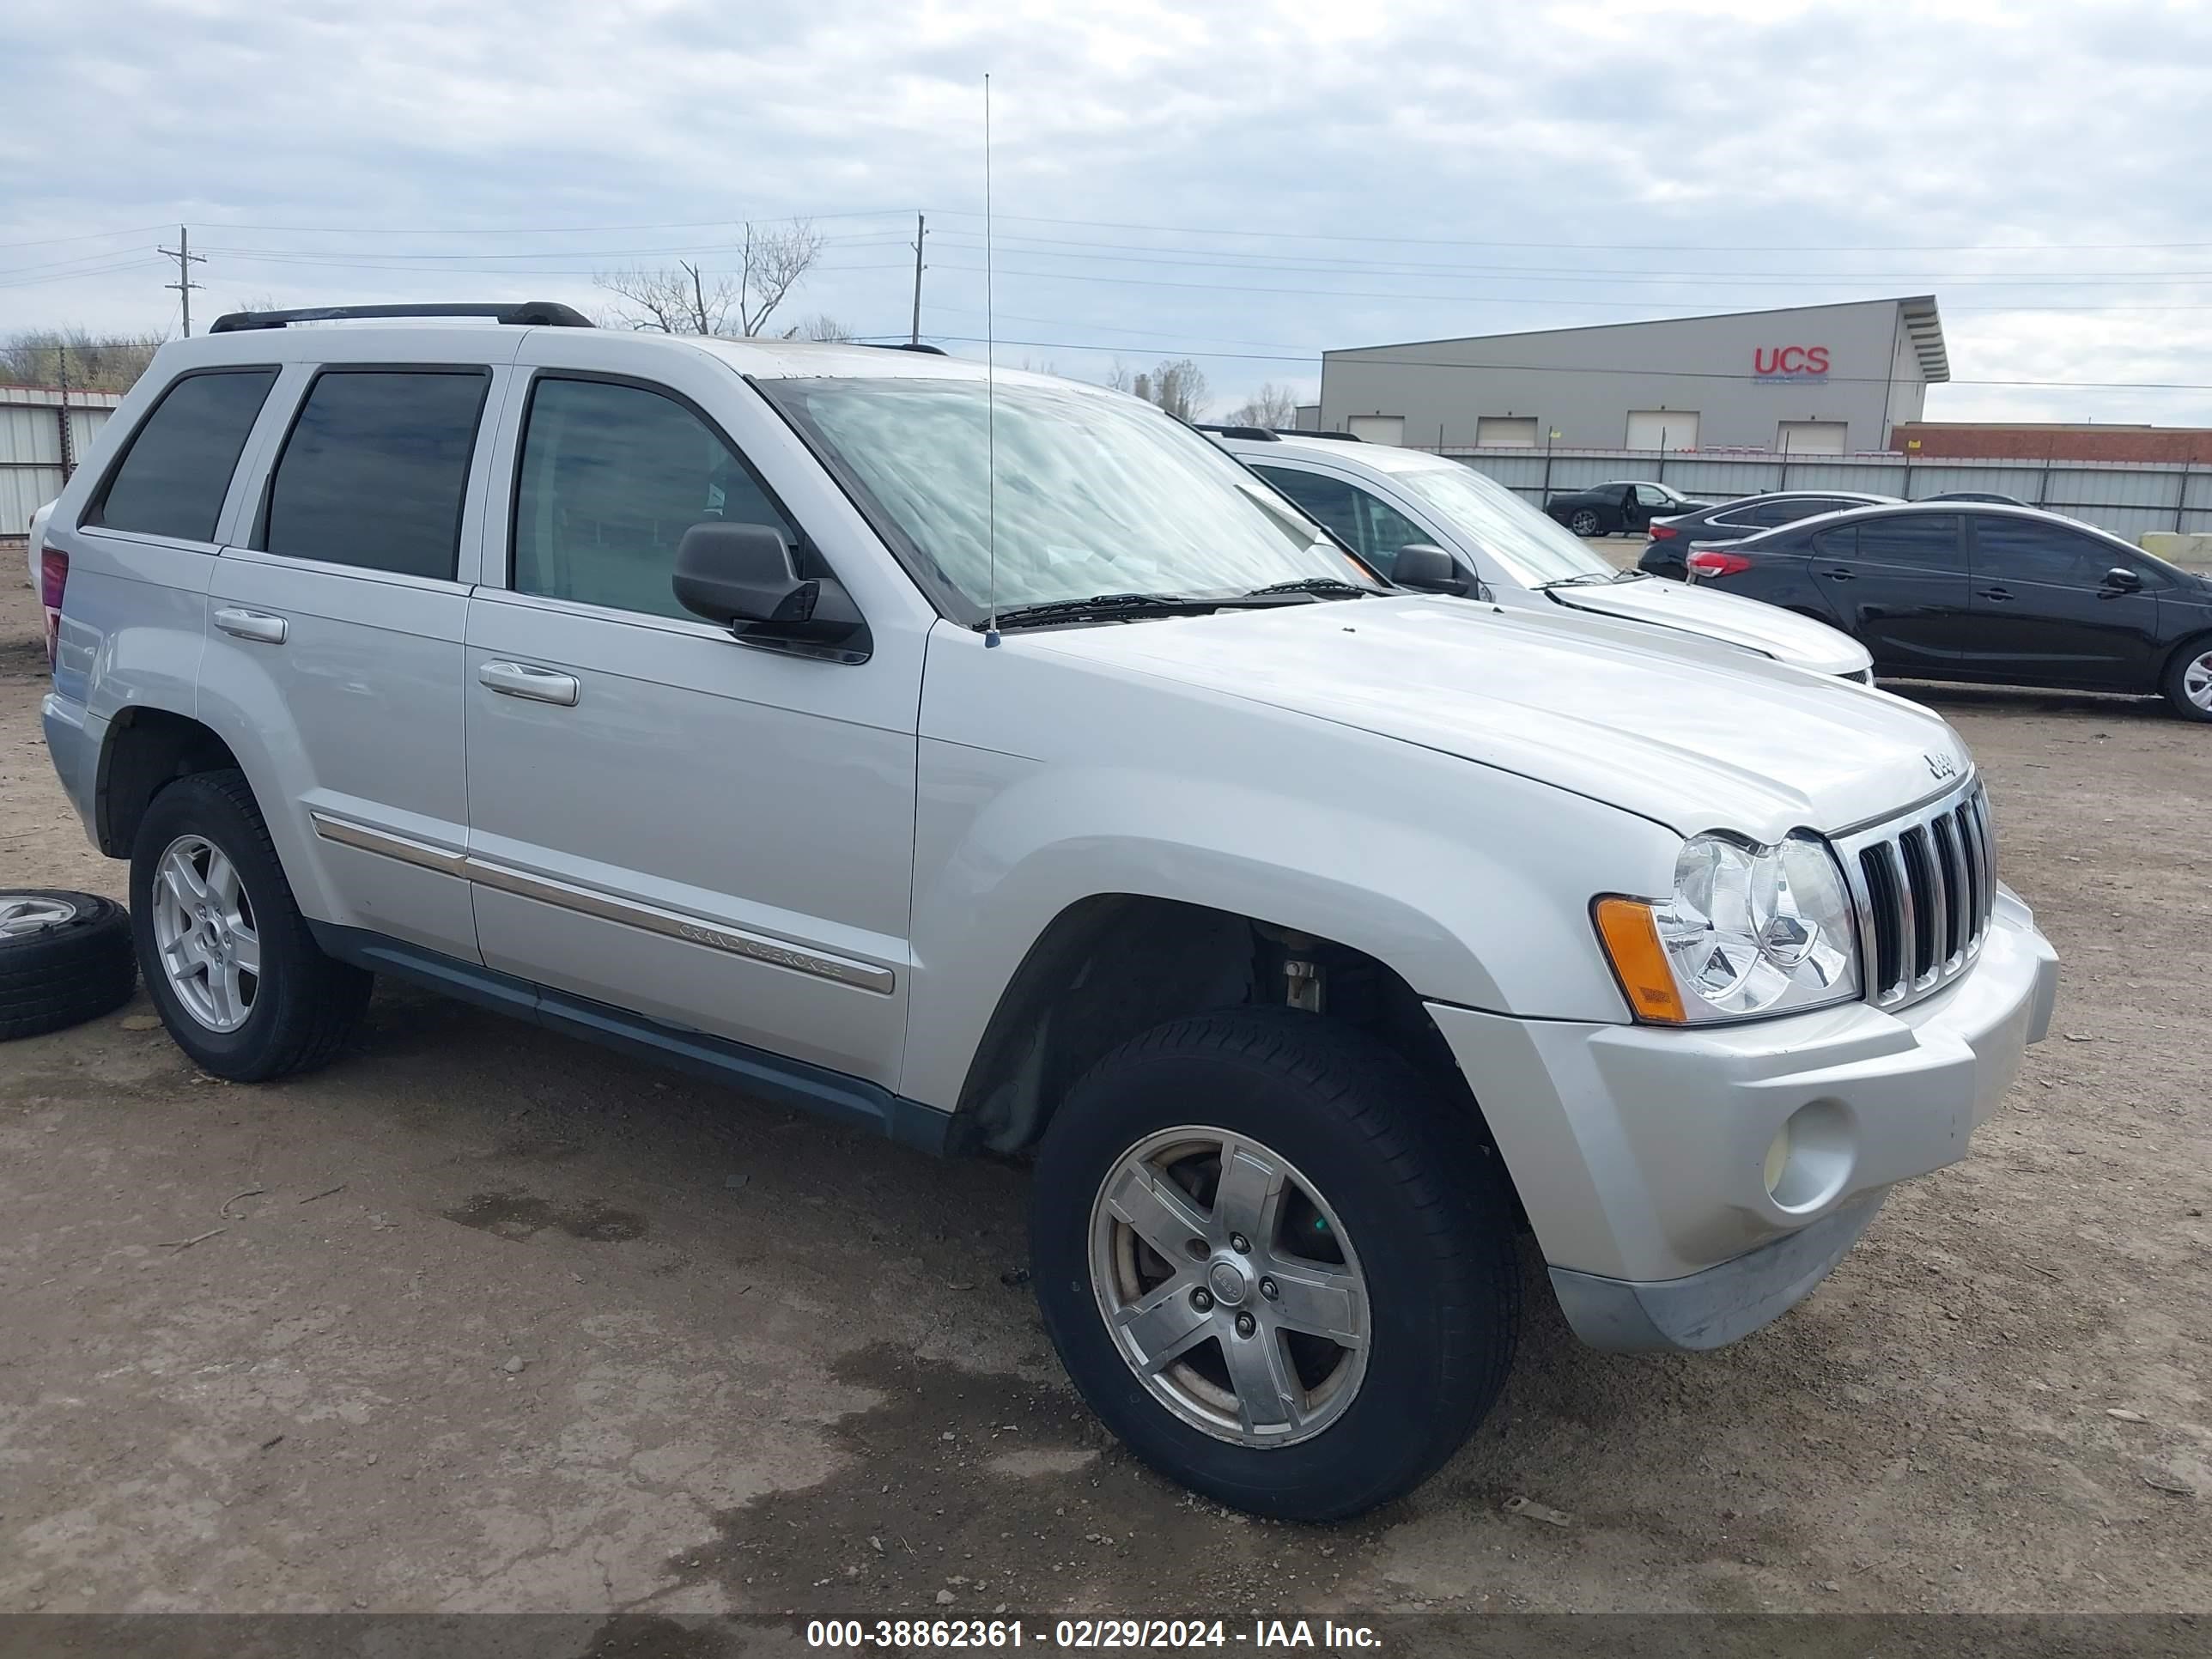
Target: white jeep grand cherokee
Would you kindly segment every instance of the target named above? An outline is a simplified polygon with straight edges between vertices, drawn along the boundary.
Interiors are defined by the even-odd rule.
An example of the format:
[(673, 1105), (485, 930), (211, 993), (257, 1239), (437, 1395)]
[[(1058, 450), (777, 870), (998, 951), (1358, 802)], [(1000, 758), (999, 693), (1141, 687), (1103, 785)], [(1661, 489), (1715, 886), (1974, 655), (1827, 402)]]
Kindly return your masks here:
[(1068, 1370), (1101, 1416), (1144, 1458), (1222, 1501), (1285, 1517), (1345, 1516), (1408, 1489), (1449, 1456), (1496, 1398), (1514, 1348), (1520, 1249), (1540, 1251), (1573, 1328), (1607, 1348), (1711, 1347), (1749, 1333), (1802, 1297), (1850, 1248), (1893, 1184), (1958, 1159), (2051, 1017), (2056, 959), (1997, 872), (1986, 796), (1956, 734), (1911, 702), (1680, 634), (1380, 586), (1202, 438), (1144, 404), (1099, 390), (899, 350), (667, 338), (592, 330), (562, 307), (477, 307), (489, 324), (302, 326), (260, 313), (164, 349), (52, 514), (41, 550), (58, 647), (44, 722), (54, 763), (100, 849), (127, 860), (143, 974), (174, 1041), (210, 1073), (252, 1081), (329, 1061), (386, 972), (933, 1147), (1035, 1154), (1034, 1285)]

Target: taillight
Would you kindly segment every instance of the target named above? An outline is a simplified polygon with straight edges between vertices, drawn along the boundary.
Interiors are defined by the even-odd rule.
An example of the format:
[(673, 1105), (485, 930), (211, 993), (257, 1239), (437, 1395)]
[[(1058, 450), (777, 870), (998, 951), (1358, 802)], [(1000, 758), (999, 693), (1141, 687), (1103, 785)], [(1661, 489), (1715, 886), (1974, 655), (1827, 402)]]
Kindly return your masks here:
[(1654, 540), (1665, 540), (1677, 538), (1681, 532), (1677, 527), (1655, 521), (1648, 526), (1649, 537)]
[(58, 655), (59, 623), (69, 568), (68, 555), (52, 547), (44, 547), (40, 552), (41, 599), (45, 611), (46, 649), (50, 669), (54, 664)]
[(1751, 568), (1753, 561), (1745, 556), (1716, 550), (1705, 550), (1692, 553), (1686, 562), (1688, 568), (1701, 575), (1710, 577), (1732, 576)]

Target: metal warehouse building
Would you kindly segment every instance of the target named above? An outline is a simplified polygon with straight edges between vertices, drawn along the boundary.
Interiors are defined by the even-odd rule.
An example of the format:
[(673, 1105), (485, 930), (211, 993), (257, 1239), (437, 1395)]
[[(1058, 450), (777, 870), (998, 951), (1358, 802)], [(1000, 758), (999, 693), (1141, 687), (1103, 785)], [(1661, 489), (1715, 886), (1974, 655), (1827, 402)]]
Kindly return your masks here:
[(0, 541), (25, 536), (33, 511), (59, 494), (68, 477), (121, 398), (121, 394), (0, 384)]
[(1301, 412), (1328, 429), (1352, 432), (1370, 441), (1439, 448), (1546, 447), (1653, 451), (1740, 448), (1827, 455), (1888, 448), (1894, 425), (1921, 419), (1926, 386), (1949, 379), (1945, 344), (1935, 299), (1923, 296), (1338, 349), (1324, 353), (1320, 406)]

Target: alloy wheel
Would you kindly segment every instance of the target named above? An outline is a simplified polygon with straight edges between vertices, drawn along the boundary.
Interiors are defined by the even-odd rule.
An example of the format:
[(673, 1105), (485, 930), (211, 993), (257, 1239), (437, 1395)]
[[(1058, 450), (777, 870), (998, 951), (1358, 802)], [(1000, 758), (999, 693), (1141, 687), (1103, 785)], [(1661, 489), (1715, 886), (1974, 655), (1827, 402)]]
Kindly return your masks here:
[(23, 937), (50, 928), (66, 925), (79, 915), (78, 906), (66, 900), (22, 894), (0, 894), (0, 937)]
[(2182, 673), (2183, 693), (2196, 708), (2212, 713), (2212, 651), (2208, 651), (2189, 664)]
[(205, 837), (185, 834), (170, 843), (156, 863), (153, 887), (153, 929), (160, 963), (168, 987), (188, 1014), (208, 1030), (223, 1034), (238, 1030), (251, 1015), (260, 985), (261, 952), (252, 907), (234, 863)]
[(1182, 1420), (1225, 1442), (1259, 1448), (1291, 1444), (1323, 1432), (1352, 1405), (1366, 1371), (1370, 1338), (1368, 1290), (1352, 1242), (1317, 1186), (1279, 1154), (1249, 1137), (1216, 1128), (1189, 1125), (1157, 1132), (1130, 1148), (1110, 1168), (1092, 1206), (1089, 1252), (1094, 1296), (1120, 1352), (1150, 1395)]

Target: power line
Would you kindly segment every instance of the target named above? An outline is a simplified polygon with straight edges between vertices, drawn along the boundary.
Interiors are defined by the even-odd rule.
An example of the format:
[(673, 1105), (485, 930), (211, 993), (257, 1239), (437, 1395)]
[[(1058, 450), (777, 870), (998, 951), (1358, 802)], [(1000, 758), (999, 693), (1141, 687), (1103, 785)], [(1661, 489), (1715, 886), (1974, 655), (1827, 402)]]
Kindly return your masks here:
[[(1842, 282), (1891, 282), (1932, 286), (2007, 286), (2045, 287), (2151, 286), (2212, 280), (2212, 271), (2045, 273), (2027, 276), (1966, 272), (1954, 276), (1922, 272), (1847, 271), (1827, 276), (1796, 272), (1593, 270), (1587, 267), (1475, 266), (1331, 259), (1289, 264), (1290, 256), (1224, 254), (1218, 258), (1176, 258), (1186, 249), (1156, 252), (1108, 252), (1115, 244), (1059, 244), (1093, 251), (1065, 253), (1042, 247), (1020, 247), (1014, 251), (1030, 256), (1061, 259), (1091, 258), (1122, 264), (1336, 275), (1437, 276), (1488, 282), (1524, 278), (1548, 284), (1566, 282), (1611, 284), (1706, 283), (1719, 286), (1828, 287)], [(952, 232), (955, 247), (978, 248), (970, 233)]]
[(59, 237), (4, 243), (0, 243), (0, 251), (27, 247), (55, 246), (72, 242), (101, 240), (113, 240), (124, 237), (142, 235), (165, 228), (162, 225), (149, 225), (119, 230), (87, 233)]
[[(1575, 297), (1554, 299), (1516, 295), (1480, 295), (1194, 283), (1160, 278), (1120, 277), (1074, 272), (1013, 270), (1009, 274), (1042, 280), (1182, 289), (1229, 296), (1279, 295), (1445, 302), (1462, 306), (1557, 306), (1652, 310), (1704, 310), (1712, 302), (1692, 301), (1626, 300), (1614, 301)], [(1951, 311), (2058, 312), (2184, 311), (2212, 308), (2212, 304), (2141, 306), (2101, 304), (2080, 306), (1971, 306), (1946, 307)], [(1816, 302), (1839, 305), (1856, 302), (1859, 298), (1893, 299), (1894, 295), (1885, 294)], [(981, 267), (947, 264), (941, 268), (978, 272)], [(1856, 279), (1842, 276), (1834, 285), (1846, 288)]]
[[(1163, 225), (1001, 214), (1001, 219), (1088, 228), (1151, 231), (1165, 234), (1280, 240), (1298, 240), (1398, 245), (1628, 252), (1844, 252), (2137, 251), (2166, 249), (2212, 248), (2212, 241), (2106, 243), (1780, 245), (1771, 242), (1752, 245), (1690, 243), (1639, 243), (1626, 244), (1401, 237), (1324, 233), (1309, 230), (1262, 230)], [(939, 210), (951, 217), (976, 217), (971, 210)]]

